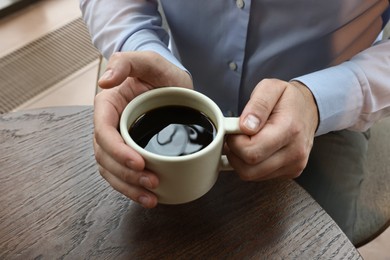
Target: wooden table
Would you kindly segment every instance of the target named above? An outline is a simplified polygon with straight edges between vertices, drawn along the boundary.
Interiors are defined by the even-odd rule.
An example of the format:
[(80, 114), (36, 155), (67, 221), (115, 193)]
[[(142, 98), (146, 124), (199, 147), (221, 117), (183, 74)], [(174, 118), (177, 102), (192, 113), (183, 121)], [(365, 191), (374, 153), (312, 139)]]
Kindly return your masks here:
[(100, 176), (95, 163), (92, 144), (93, 128), (91, 107), (63, 107), (10, 113), (0, 116), (0, 259), (165, 259), (209, 258), (224, 259), (295, 259), (333, 259), (338, 258), (361, 259), (359, 253), (331, 218), (303, 189), (292, 180), (278, 180), (256, 183), (243, 182), (233, 173), (224, 173), (210, 192), (198, 200), (187, 204), (174, 206), (160, 205), (154, 209), (144, 209), (112, 189)]

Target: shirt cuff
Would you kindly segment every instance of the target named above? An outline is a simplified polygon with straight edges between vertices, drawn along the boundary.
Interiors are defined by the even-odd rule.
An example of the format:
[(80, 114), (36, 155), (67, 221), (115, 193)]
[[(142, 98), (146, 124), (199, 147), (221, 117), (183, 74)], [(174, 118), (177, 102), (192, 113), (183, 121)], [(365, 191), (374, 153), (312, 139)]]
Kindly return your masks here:
[(362, 108), (363, 96), (361, 85), (361, 83), (354, 72), (359, 68), (351, 62), (345, 62), (342, 64), (312, 73), (293, 79), (301, 82), (307, 86), (311, 91), (316, 100), (319, 113), (319, 125), (316, 134), (318, 136), (329, 132), (348, 128), (355, 124)]
[(187, 69), (183, 66), (179, 60), (174, 56), (167, 46), (157, 35), (154, 31), (145, 29), (135, 33), (125, 41), (119, 51), (153, 51), (159, 54), (172, 63), (176, 66), (188, 73)]

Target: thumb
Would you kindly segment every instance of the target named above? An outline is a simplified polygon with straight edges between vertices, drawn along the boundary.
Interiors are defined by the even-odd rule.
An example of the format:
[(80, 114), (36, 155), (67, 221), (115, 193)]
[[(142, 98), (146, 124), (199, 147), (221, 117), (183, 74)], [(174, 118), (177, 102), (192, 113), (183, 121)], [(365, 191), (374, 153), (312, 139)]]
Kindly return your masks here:
[(284, 91), (287, 86), (284, 81), (279, 80), (275, 79), (264, 79), (256, 86), (251, 95), (250, 99), (246, 105), (240, 117), (240, 128), (245, 134), (249, 135), (253, 135), (259, 132), (263, 127), (267, 121), (274, 108), (278, 102)]
[(110, 58), (107, 65), (106, 70), (102, 77), (99, 80), (99, 86), (103, 88), (110, 88), (119, 85), (128, 77), (132, 77), (140, 79), (140, 80), (149, 84), (154, 87), (169, 86), (174, 86), (192, 88), (192, 80), (189, 74), (176, 66), (157, 53), (150, 51), (136, 51), (132, 52), (122, 52), (114, 53)]

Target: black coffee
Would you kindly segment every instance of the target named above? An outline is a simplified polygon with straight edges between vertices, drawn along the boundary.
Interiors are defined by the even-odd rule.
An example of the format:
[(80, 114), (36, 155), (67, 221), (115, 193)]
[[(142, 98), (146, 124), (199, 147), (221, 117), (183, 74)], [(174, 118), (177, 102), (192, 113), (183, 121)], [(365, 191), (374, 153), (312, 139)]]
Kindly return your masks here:
[(129, 128), (129, 133), (133, 140), (140, 146), (149, 151), (160, 155), (171, 156), (181, 156), (194, 153), (202, 149), (211, 143), (216, 134), (216, 129), (214, 125), (208, 117), (202, 113), (194, 109), (183, 106), (164, 106), (150, 111), (139, 117), (133, 125)]

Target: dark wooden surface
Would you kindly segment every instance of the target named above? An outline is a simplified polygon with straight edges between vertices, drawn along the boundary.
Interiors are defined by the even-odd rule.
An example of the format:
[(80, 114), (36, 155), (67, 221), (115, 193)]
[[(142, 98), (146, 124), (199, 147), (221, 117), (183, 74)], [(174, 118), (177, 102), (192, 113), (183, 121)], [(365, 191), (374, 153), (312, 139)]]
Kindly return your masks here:
[(291, 180), (278, 180), (256, 183), (250, 183), (239, 180), (234, 173), (223, 173), (212, 190), (202, 198), (187, 204), (175, 206), (160, 205), (154, 209), (144, 209), (113, 190), (100, 176), (95, 165), (92, 144), (93, 131), (91, 107), (68, 107), (36, 110), (0, 115), (0, 259), (161, 259), (166, 258), (177, 259), (186, 258), (205, 259), (209, 258), (224, 259), (360, 259), (359, 253), (334, 222), (307, 193)]

